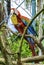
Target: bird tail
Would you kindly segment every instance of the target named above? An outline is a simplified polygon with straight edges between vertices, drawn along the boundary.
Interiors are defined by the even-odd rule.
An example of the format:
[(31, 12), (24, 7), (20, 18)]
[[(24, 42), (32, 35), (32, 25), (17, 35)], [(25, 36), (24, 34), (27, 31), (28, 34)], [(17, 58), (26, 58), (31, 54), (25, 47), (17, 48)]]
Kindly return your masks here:
[(29, 50), (30, 48), (32, 52), (32, 56), (36, 56), (37, 55), (35, 51), (35, 44), (32, 38), (26, 38), (28, 37), (25, 38), (29, 45)]

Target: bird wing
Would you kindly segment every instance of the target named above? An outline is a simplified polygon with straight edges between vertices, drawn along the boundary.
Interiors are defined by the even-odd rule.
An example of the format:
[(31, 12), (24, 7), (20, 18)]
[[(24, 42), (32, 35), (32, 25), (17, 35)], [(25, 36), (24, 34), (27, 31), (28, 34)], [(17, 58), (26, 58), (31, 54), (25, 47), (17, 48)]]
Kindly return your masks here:
[(17, 16), (13, 14), (11, 17), (12, 22), (15, 26), (16, 25), (18, 24), (17, 17)]
[[(21, 19), (23, 23), (27, 26), (27, 24), (31, 22), (32, 21), (28, 18), (24, 16), (21, 16)], [(30, 26), (29, 26), (27, 31), (29, 31), (27, 32), (34, 35), (38, 35), (37, 34), (33, 27), (32, 26), (31, 24)]]

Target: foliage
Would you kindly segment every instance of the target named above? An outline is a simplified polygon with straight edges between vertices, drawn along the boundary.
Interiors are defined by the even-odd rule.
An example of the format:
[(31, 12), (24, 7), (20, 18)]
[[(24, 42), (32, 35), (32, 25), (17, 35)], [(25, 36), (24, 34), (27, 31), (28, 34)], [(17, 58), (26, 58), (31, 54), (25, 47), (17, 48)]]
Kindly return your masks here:
[[(39, 20), (36, 19), (36, 31), (38, 35), (39, 27)], [(42, 19), (42, 24), (43, 34), (44, 36), (44, 19)]]
[(27, 9), (28, 7), (28, 6), (31, 1), (32, 0), (25, 0), (25, 5)]
[(28, 3), (32, 0), (26, 0), (26, 3)]
[(43, 48), (44, 46), (44, 39), (42, 42)]
[[(13, 39), (15, 38), (14, 35), (10, 38), (8, 40), (9, 46), (12, 51), (17, 53), (20, 45), (19, 42), (20, 44), (20, 38), (17, 38), (17, 40), (15, 40), (12, 42)], [(29, 46), (26, 40), (24, 40), (23, 43), (22, 50), (21, 57), (27, 57), (32, 56), (32, 53), (30, 49), (29, 50)], [(18, 55), (14, 56), (16, 60), (17, 56)], [(11, 39), (12, 37), (12, 40)]]

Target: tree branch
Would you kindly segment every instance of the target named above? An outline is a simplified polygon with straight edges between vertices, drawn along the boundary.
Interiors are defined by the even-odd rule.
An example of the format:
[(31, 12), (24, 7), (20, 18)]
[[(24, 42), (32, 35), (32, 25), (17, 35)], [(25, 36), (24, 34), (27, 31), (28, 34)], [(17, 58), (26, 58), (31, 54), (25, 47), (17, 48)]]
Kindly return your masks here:
[(23, 62), (31, 62), (40, 61), (44, 61), (44, 55), (40, 56), (30, 57), (22, 59), (20, 60)]
[[(30, 35), (26, 34), (25, 35), (26, 37), (30, 37), (34, 40), (35, 44), (37, 44), (40, 49), (43, 50), (44, 53), (44, 49), (41, 43), (41, 42), (44, 38), (44, 36), (40, 38), (39, 42), (34, 35), (28, 34)], [(23, 36), (19, 33), (17, 34), (11, 31), (11, 29), (6, 26), (6, 27), (8, 30), (9, 31), (10, 31), (14, 34), (18, 36)], [(12, 54), (8, 52), (10, 55)], [(13, 52), (13, 54), (14, 54), (14, 53)], [(15, 54), (16, 54), (16, 53), (15, 52)]]
[(40, 44), (41, 42), (44, 38), (44, 36), (42, 36), (39, 41), (40, 41)]
[[(44, 61), (44, 55), (40, 56), (36, 56), (34, 57), (22, 58), (21, 61), (23, 63), (31, 62), (40, 61)], [(5, 62), (4, 58), (0, 58), (0, 62), (4, 62), (3, 63)], [(17, 63), (17, 61), (12, 61), (12, 63), (16, 65)]]
[(1, 51), (5, 60), (5, 65), (12, 65), (11, 59), (9, 58), (6, 52), (6, 48), (5, 50), (6, 47), (4, 37), (2, 34), (0, 37), (0, 43)]
[(36, 45), (37, 43), (37, 45), (42, 51), (44, 54), (44, 47), (43, 47), (41, 42), (44, 38), (44, 36), (39, 39), (41, 40), (37, 40), (35, 36), (30, 34), (31, 35), (24, 35), (27, 37), (31, 37), (34, 41)]
[[(21, 42), (20, 41), (20, 46), (19, 51), (21, 55), (21, 53), (22, 45), (25, 34), (28, 28), (32, 23), (33, 21), (40, 13), (44, 11), (44, 9), (43, 9), (37, 14), (36, 15), (27, 25), (27, 27), (25, 27), (24, 32), (22, 35)], [(38, 45), (40, 48), (42, 47), (38, 44)]]

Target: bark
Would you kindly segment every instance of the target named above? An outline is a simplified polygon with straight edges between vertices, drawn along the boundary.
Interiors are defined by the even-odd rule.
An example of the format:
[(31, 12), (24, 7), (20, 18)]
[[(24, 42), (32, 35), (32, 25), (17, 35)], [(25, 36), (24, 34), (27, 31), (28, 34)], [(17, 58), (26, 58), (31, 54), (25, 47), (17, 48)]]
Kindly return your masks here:
[(40, 56), (30, 57), (23, 59), (20, 60), (23, 62), (31, 62), (40, 61), (44, 61), (44, 55)]
[[(39, 23), (39, 27), (38, 36), (38, 40), (42, 37), (43, 33), (42, 24), (42, 12), (38, 17)], [(42, 1), (44, 0), (37, 0), (37, 6), (38, 4), (37, 11), (38, 9), (37, 13), (38, 12), (42, 9), (40, 8), (43, 8), (43, 4)], [(39, 49), (39, 55), (42, 55), (42, 51), (43, 50)]]
[[(43, 52), (44, 52), (44, 48), (41, 43), (41, 42), (44, 38), (44, 36), (42, 36), (38, 41), (37, 38), (35, 36), (28, 34), (30, 35), (27, 35), (25, 34), (26, 37), (31, 37), (34, 41), (36, 45), (37, 43), (37, 45), (42, 51)], [(11, 31), (11, 29), (10, 29), (6, 26), (8, 30), (9, 31), (13, 33), (13, 34), (18, 36), (22, 36), (19, 32), (18, 34)], [(14, 39), (14, 41), (15, 41), (15, 40)], [(21, 44), (21, 46), (22, 46), (22, 45)]]
[[(22, 62), (26, 62), (31, 61), (29, 62), (36, 61), (40, 61), (38, 60), (43, 61), (44, 59), (44, 54), (42, 57), (38, 57), (37, 55), (37, 57), (27, 58), (26, 60), (26, 57), (24, 61), (24, 59), (21, 59), (21, 53), (22, 47), (23, 39), (27, 30), (28, 26), (30, 26), (31, 23), (32, 25), (33, 20), (44, 10), (43, 8), (32, 20), (29, 24), (28, 22), (28, 24), (24, 31), (23, 35), (22, 36), (19, 49), (18, 54), (18, 59), (17, 63), (16, 61), (17, 65), (22, 65)], [(13, 61), (11, 61), (11, 59), (7, 53), (5, 48), (6, 48), (5, 44), (6, 46), (5, 40), (3, 35), (1, 35), (0, 38), (0, 45), (1, 51), (5, 60), (5, 65), (12, 65)], [(41, 47), (42, 45), (41, 46), (38, 44), (37, 44), (43, 51), (43, 47)], [(37, 43), (36, 40), (35, 42)], [(14, 62), (15, 64), (15, 61)]]
[[(34, 57), (22, 58), (21, 61), (23, 63), (31, 62), (40, 61), (44, 61), (44, 55), (40, 56), (36, 56)], [(3, 63), (5, 62), (4, 58), (0, 58), (0, 62), (4, 62)], [(12, 63), (16, 65), (17, 63), (17, 61), (12, 61)]]
[(4, 36), (1, 35), (0, 38), (0, 45), (1, 51), (5, 60), (5, 65), (12, 65), (12, 64), (11, 60), (9, 56), (6, 52), (6, 51), (5, 47), (6, 49), (5, 43)]
[(43, 9), (37, 14), (36, 15), (31, 21), (31, 23), (30, 21), (25, 29), (21, 39), (21, 44), (23, 41), (23, 39), (27, 30), (27, 29), (36, 17), (42, 12), (43, 12), (44, 9)]
[[(24, 32), (22, 35), (19, 50), (18, 52), (19, 53), (20, 57), (18, 56), (18, 61), (19, 63), (18, 64), (20, 64), (21, 63), (21, 50), (22, 50), (22, 43), (23, 43), (23, 40), (28, 27), (30, 26), (30, 24), (32, 24), (33, 21), (40, 13), (43, 12), (44, 9), (41, 10), (27, 25), (27, 27), (25, 27)], [(41, 44), (42, 45), (42, 44)], [(40, 45), (39, 45), (40, 46)], [(20, 62), (19, 61), (20, 61)], [(21, 64), (22, 65), (22, 64)]]

